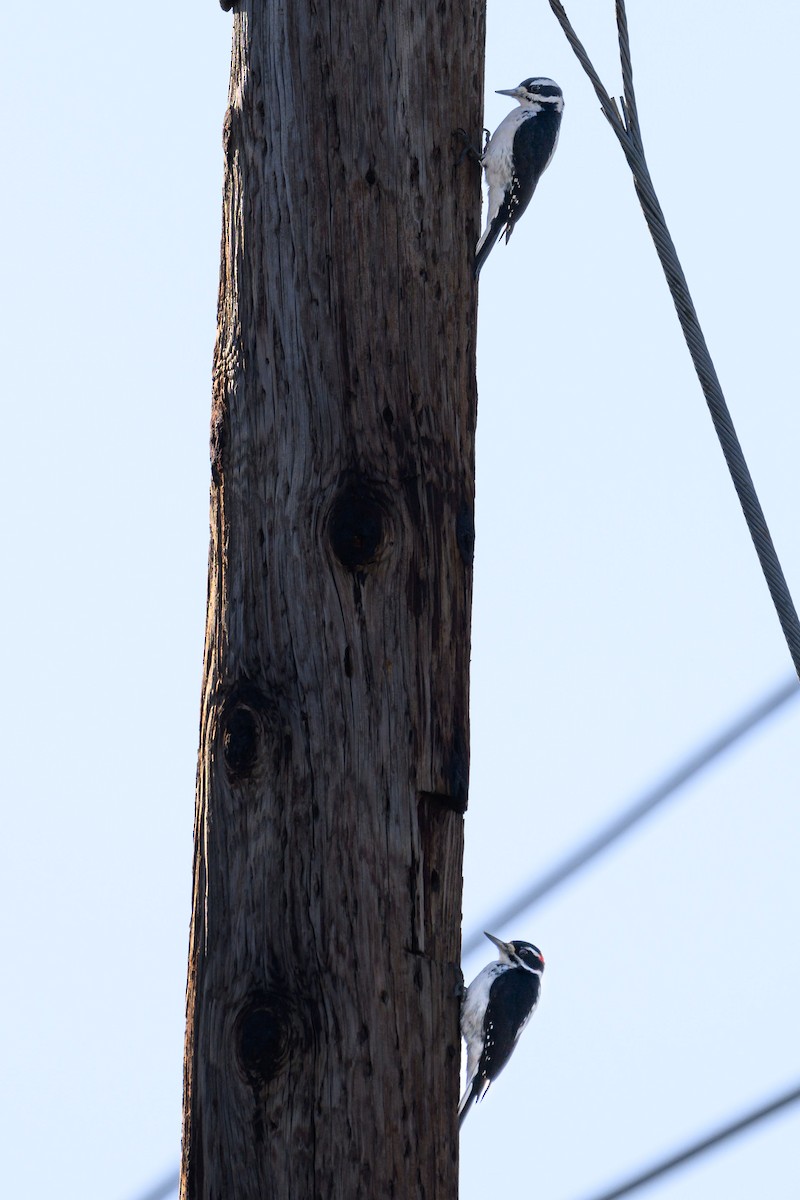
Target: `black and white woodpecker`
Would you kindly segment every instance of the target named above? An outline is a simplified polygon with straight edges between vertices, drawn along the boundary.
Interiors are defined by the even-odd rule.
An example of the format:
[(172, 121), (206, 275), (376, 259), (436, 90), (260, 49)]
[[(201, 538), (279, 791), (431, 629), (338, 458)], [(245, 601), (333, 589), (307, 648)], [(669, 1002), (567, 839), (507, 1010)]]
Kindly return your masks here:
[(564, 103), (561, 88), (549, 78), (531, 76), (515, 88), (496, 92), (516, 99), (519, 106), (506, 116), (489, 140), (480, 159), (484, 169), (488, 188), (488, 210), (486, 227), (477, 245), (475, 263), (476, 278), (495, 244), (504, 231), (507, 243), (515, 224), (529, 204), (539, 180), (549, 164), (556, 149)]
[(481, 1100), (491, 1084), (509, 1060), (520, 1036), (537, 1007), (545, 963), (540, 950), (534, 945), (525, 941), (504, 942), (487, 932), (486, 937), (496, 945), (500, 952), (499, 958), (483, 968), (470, 985), (463, 1000), (461, 1014), (461, 1031), (467, 1047), (466, 1087), (459, 1105), (459, 1122), (460, 1126), (473, 1104)]

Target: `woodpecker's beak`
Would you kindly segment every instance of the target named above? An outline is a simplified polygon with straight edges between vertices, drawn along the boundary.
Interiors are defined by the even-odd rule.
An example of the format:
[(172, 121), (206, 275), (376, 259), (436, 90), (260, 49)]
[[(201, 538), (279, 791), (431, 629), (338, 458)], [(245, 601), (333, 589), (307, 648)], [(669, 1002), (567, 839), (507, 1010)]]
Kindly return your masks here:
[(496, 94), (498, 94), (517, 98), (524, 93), (524, 89), (518, 86), (513, 89), (501, 90), (496, 90)]
[(485, 931), (484, 932), (485, 936), (499, 948), (503, 952), (510, 955), (511, 951), (509, 945), (493, 935)]

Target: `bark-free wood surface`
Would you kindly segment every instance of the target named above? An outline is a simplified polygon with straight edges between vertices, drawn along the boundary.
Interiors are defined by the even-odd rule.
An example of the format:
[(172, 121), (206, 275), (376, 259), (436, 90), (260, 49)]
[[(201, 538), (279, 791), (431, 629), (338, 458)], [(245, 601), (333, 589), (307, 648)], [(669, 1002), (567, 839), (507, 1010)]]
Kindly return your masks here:
[(456, 1197), (457, 1187), (458, 1011), (462, 834), (468, 770), (468, 682), (475, 410), (475, 287), (470, 276), (478, 225), (478, 171), (471, 162), (457, 168), (457, 125), (479, 134), (484, 0), (398, 1), (247, 0), (236, 8), (230, 102), (224, 129), (225, 169), (221, 276), (212, 419), (211, 538), (188, 993), (182, 1196), (187, 1200)]

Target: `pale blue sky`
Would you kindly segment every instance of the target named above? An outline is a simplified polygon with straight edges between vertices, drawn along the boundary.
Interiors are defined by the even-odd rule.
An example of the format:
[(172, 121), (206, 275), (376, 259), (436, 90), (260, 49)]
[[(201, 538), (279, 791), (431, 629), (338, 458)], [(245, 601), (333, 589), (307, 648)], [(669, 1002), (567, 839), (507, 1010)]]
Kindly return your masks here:
[[(0, 863), (6, 971), (2, 994), (4, 1194), (27, 1199), (132, 1200), (174, 1165), (178, 1152), (194, 779), (206, 584), (209, 410), (220, 231), (221, 127), (226, 98), (231, 21), (212, 0), (102, 10), (43, 2), (8, 10), (0, 56), (6, 185), (2, 192), (5, 451), (9, 548), (3, 602), (7, 802)], [(485, 124), (495, 127), (509, 107), (494, 91), (544, 73), (561, 83), (567, 102), (558, 154), (509, 245), (495, 249), (481, 275), (471, 803), (466, 828), (464, 919), (466, 931), (687, 750), (789, 674), (791, 666), (620, 151), (545, 1), (490, 3)], [(796, 936), (800, 705), (794, 704), (611, 854), (503, 934), (536, 941), (547, 958), (542, 1004), (507, 1071), (464, 1125), (462, 1200), (518, 1188), (520, 1163), (534, 1172), (536, 1195), (577, 1200), (800, 1077)], [(800, 595), (797, 354), (796, 4), (676, 0), (668, 6), (628, 0), (640, 113), (652, 172), (791, 586)], [(798, 1192), (797, 1110), (650, 1189), (659, 1200), (749, 1200)], [(611, 1), (572, 0), (567, 10), (610, 89), (619, 92)], [(464, 962), (469, 979), (489, 954)]]

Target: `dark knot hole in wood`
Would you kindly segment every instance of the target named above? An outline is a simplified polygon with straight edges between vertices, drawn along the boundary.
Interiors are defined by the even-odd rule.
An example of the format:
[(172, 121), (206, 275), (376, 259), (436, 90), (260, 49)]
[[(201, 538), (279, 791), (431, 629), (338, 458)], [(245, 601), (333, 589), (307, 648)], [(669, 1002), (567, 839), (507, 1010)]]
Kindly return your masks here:
[(333, 502), (328, 523), (328, 534), (333, 551), (341, 564), (351, 570), (372, 564), (378, 560), (385, 545), (388, 522), (388, 511), (383, 499), (372, 485), (360, 481), (346, 485)]
[(285, 722), (281, 717), (281, 707), (277, 692), (271, 696), (248, 679), (241, 679), (233, 685), (222, 703), (220, 715), (220, 735), (222, 751), (229, 778), (234, 782), (257, 780), (271, 766), (277, 772), (285, 749)]
[(241, 703), (228, 714), (223, 735), (223, 747), (225, 760), (229, 773), (236, 778), (240, 778), (250, 773), (255, 763), (258, 752), (258, 726), (254, 711)]
[(252, 1086), (262, 1086), (278, 1075), (285, 1067), (289, 1059), (293, 1041), (290, 1002), (284, 997), (273, 994), (260, 994), (250, 998), (240, 1012), (236, 1022), (235, 1041), (240, 1068)]
[(468, 568), (472, 566), (474, 555), (475, 532), (473, 508), (467, 501), (462, 501), (459, 507), (456, 520), (456, 533), (457, 543), (463, 562)]

